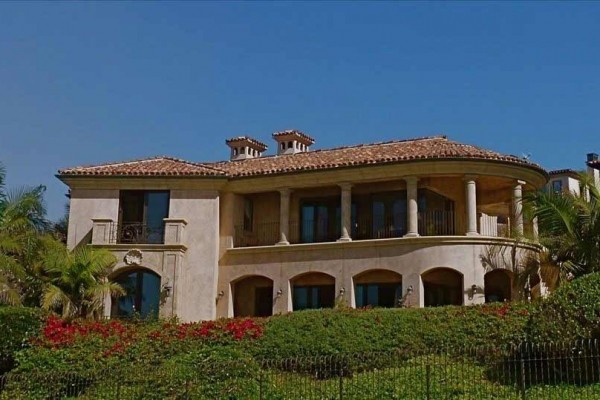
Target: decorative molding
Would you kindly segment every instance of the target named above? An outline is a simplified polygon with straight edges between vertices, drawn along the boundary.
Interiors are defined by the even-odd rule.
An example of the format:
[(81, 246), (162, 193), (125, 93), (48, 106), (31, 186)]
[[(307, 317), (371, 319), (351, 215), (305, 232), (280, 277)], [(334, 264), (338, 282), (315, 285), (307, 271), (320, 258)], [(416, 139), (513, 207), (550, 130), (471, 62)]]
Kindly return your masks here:
[(124, 259), (125, 264), (129, 266), (139, 266), (142, 264), (143, 256), (142, 252), (138, 249), (131, 249), (125, 254)]

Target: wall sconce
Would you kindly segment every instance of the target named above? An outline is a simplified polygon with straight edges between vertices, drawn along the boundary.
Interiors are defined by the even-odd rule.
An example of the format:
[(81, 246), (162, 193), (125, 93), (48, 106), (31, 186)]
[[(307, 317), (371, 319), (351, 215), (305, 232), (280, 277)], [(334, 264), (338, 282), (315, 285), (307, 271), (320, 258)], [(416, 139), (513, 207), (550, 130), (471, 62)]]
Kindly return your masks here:
[(478, 290), (477, 285), (473, 284), (471, 287), (472, 294), (476, 294)]
[(340, 296), (344, 296), (345, 292), (345, 288), (343, 286), (342, 289), (341, 287), (339, 291), (340, 295)]
[(281, 288), (276, 292), (276, 298), (280, 298), (282, 296), (283, 292)]
[(225, 294), (223, 290), (222, 290), (218, 292), (217, 297), (218, 299), (222, 298)]
[(413, 286), (411, 285), (409, 285), (406, 291), (406, 294), (409, 295), (414, 291)]
[(164, 292), (166, 297), (170, 297), (172, 289), (172, 286), (167, 284), (166, 283), (163, 287)]

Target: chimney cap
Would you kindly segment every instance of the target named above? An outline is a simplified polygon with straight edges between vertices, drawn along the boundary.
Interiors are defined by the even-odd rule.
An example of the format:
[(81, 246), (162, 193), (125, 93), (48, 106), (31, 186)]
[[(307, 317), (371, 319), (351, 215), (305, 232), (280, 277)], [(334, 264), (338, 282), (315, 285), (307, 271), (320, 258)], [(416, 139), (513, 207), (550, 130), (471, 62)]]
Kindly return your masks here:
[(291, 138), (295, 138), (299, 142), (305, 145), (309, 146), (315, 143), (315, 139), (304, 133), (298, 130), (294, 129), (289, 129), (291, 130), (286, 130), (273, 133), (272, 136), (276, 141), (280, 141), (287, 140)]
[(599, 155), (596, 153), (588, 153), (587, 156), (587, 161), (589, 162), (593, 161), (597, 161), (599, 159)]
[(245, 144), (249, 145), (259, 152), (264, 152), (268, 147), (266, 144), (248, 136), (239, 136), (230, 138), (225, 141), (227, 145), (232, 146)]

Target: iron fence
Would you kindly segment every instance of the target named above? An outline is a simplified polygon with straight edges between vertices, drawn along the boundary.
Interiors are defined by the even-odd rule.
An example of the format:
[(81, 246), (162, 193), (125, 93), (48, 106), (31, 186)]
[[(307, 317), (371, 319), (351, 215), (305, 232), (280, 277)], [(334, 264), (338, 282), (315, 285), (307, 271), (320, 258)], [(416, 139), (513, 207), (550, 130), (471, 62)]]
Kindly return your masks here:
[(223, 361), (210, 360), (203, 363), (179, 363), (139, 369), (111, 367), (102, 372), (87, 373), (25, 374), (10, 373), (0, 377), (0, 399), (260, 399), (530, 399), (600, 399), (600, 344), (596, 341), (580, 341), (572, 343), (534, 345), (529, 343), (508, 347), (484, 347), (468, 349), (449, 349), (433, 351), (398, 350), (394, 351), (264, 360), (242, 359)]
[(110, 239), (111, 243), (126, 244), (164, 244), (164, 226), (152, 226), (142, 223), (111, 223), (111, 228)]

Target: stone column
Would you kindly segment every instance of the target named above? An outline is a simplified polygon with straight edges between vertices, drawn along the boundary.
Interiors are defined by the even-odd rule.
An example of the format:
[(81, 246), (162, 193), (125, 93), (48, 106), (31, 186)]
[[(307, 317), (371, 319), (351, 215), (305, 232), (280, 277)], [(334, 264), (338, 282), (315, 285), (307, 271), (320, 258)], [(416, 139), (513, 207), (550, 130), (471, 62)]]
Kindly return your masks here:
[(522, 197), (522, 186), (526, 183), (523, 181), (516, 181), (516, 182), (513, 188), (513, 206), (514, 230), (514, 234), (518, 236), (523, 236), (523, 227), (524, 225), (523, 220)]
[(418, 226), (418, 190), (417, 186), (418, 178), (413, 176), (405, 178), (407, 189), (407, 232), (403, 237), (419, 237)]
[(352, 240), (350, 235), (351, 231), (351, 184), (347, 183), (344, 183), (339, 185), (341, 189), (341, 236), (338, 240), (338, 242), (347, 242)]
[(464, 181), (465, 181), (466, 197), (467, 225), (466, 236), (475, 236), (479, 235), (477, 228), (477, 211), (476, 188), (476, 182), (475, 177), (471, 176), (465, 176)]
[(532, 220), (532, 230), (533, 240), (537, 242), (539, 239), (539, 232), (538, 221), (538, 217), (534, 217)]
[(280, 220), (279, 218), (280, 226), (280, 239), (277, 245), (289, 245), (288, 236), (289, 238), (289, 216), (290, 196), (291, 192), (289, 188), (280, 189)]

